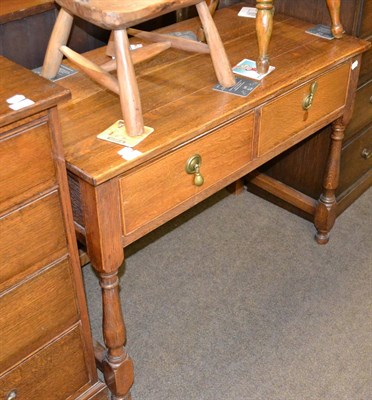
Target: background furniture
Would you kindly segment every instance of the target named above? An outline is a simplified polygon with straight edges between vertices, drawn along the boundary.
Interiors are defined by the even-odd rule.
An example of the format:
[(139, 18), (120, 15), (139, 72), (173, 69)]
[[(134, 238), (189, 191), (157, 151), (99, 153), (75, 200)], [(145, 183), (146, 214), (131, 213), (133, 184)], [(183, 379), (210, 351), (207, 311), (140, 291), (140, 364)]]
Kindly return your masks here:
[[(327, 126), (309, 139), (293, 148), (261, 167), (260, 171), (270, 178), (258, 180), (256, 176), (251, 181), (247, 180), (249, 190), (291, 211), (308, 219), (312, 220), (313, 216), (296, 202), (296, 196), (288, 195), (287, 188), (293, 189), (314, 199), (318, 198), (322, 189), (320, 184), (327, 156), (327, 150), (329, 146), (329, 135), (331, 127)], [(372, 146), (372, 49), (370, 49), (363, 56), (354, 109), (353, 117), (346, 130), (342, 149), (340, 179), (340, 183), (336, 192), (338, 205), (337, 214), (342, 212), (372, 184), (372, 160), (371, 156)], [(346, 32), (372, 42), (372, 0), (341, 1), (341, 21)], [(296, 17), (315, 24), (320, 23), (330, 25), (329, 15), (325, 2), (321, 0), (300, 1), (294, 0), (275, 0), (275, 6), (276, 12)], [(254, 6), (255, 0), (244, 0), (247, 5)]]
[[(224, 187), (234, 182), (282, 152), (310, 136), (320, 128), (333, 121), (332, 141), (323, 194), (319, 202), (309, 201), (304, 204), (315, 214), (319, 241), (325, 242), (335, 218), (334, 190), (337, 186), (337, 176), (342, 136), (350, 114), (359, 72), (360, 54), (368, 48), (368, 43), (351, 37), (332, 43), (304, 33), (312, 25), (278, 13), (274, 21), (275, 36), (271, 44), (271, 53), (277, 68), (247, 98), (214, 91), (215, 77), (211, 72), (210, 57), (170, 49), (154, 59), (138, 65), (136, 73), (140, 92), (146, 93), (143, 104), (145, 124), (154, 128), (154, 132), (135, 148), (140, 152), (137, 158), (127, 161), (117, 153), (123, 147), (100, 139), (96, 136), (120, 118), (121, 112), (117, 96), (105, 90), (81, 73), (62, 80), (61, 84), (72, 91), (73, 101), (61, 105), (60, 114), (76, 230), (80, 241), (85, 243), (91, 263), (98, 273), (102, 291), (103, 321), (102, 325), (105, 344), (108, 352), (96, 343), (96, 355), (103, 370), (107, 384), (118, 398), (128, 396), (133, 380), (133, 364), (125, 348), (126, 334), (119, 295), (119, 269), (123, 262), (123, 248)], [(216, 11), (215, 21), (231, 63), (236, 64), (247, 54), (257, 54), (255, 20), (236, 17), (240, 6)], [(200, 21), (193, 19), (160, 30), (161, 33), (197, 29)], [(85, 55), (92, 61), (100, 65), (108, 60), (104, 47)], [(311, 87), (316, 81), (318, 88), (313, 106), (307, 111), (302, 108), (303, 100), (308, 97)], [(205, 179), (200, 185), (200, 175)]]
[[(0, 255), (0, 398), (5, 399), (107, 399), (107, 387), (97, 377), (90, 330), (74, 230), (56, 104), (70, 97), (68, 91), (41, 78), (0, 56), (1, 87), (0, 92)], [(11, 111), (6, 100), (16, 94), (22, 94), (36, 103), (18, 111)]]

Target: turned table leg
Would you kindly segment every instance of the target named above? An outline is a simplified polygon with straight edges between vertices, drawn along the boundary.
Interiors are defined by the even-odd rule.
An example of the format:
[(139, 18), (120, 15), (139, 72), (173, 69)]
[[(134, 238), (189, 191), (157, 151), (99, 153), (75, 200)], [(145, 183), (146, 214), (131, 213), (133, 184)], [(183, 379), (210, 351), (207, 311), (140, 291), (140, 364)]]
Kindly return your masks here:
[(133, 383), (134, 377), (133, 368), (133, 364), (125, 349), (126, 335), (119, 294), (119, 288), (118, 269), (110, 274), (100, 273), (100, 283), (102, 290), (103, 318), (103, 334), (105, 343), (107, 348), (107, 352), (103, 362), (103, 371), (106, 383), (112, 393), (115, 400), (130, 400), (130, 395), (129, 391)]
[(133, 364), (125, 349), (126, 333), (119, 294), (119, 288), (118, 271), (123, 262), (124, 256), (121, 238), (120, 200), (118, 184), (116, 180), (107, 182), (95, 187), (83, 181), (80, 181), (81, 199), (85, 225), (87, 251), (92, 265), (98, 273), (102, 290), (103, 320), (102, 324), (104, 341), (106, 346), (103, 359), (99, 361), (103, 368), (105, 381), (112, 394), (113, 400), (129, 400), (131, 387), (134, 379)]
[(342, 121), (341, 117), (332, 124), (331, 143), (323, 184), (323, 188), (315, 213), (314, 223), (317, 230), (316, 237), (316, 241), (320, 244), (326, 244), (329, 240), (329, 234), (336, 220), (336, 202), (335, 191), (338, 185), (340, 168), (340, 161), (342, 145), (342, 141), (344, 136), (345, 126)]
[(340, 170), (340, 164), (342, 145), (345, 129), (352, 117), (355, 99), (355, 95), (357, 87), (361, 63), (361, 56), (359, 55), (352, 60), (351, 65), (349, 84), (346, 98), (346, 102), (343, 115), (332, 123), (331, 141), (323, 184), (323, 190), (317, 205), (314, 218), (314, 224), (317, 230), (315, 238), (319, 244), (326, 244), (329, 240), (329, 234), (335, 222), (337, 205), (336, 201), (335, 192), (338, 186)]
[(332, 24), (332, 33), (335, 38), (341, 38), (344, 30), (340, 20), (340, 12), (341, 0), (326, 0), (330, 15)]
[(257, 0), (256, 4), (257, 12), (256, 23), (256, 27), (259, 50), (259, 57), (257, 61), (257, 70), (259, 74), (267, 73), (269, 68), (269, 62), (268, 49), (271, 37), (273, 24), (273, 0)]

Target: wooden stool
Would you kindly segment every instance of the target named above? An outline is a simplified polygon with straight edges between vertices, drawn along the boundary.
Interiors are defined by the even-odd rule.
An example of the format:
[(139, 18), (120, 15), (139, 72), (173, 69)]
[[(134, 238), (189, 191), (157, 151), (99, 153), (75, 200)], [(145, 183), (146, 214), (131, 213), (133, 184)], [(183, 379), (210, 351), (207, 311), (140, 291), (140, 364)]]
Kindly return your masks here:
[[(61, 7), (48, 46), (41, 75), (49, 79), (55, 77), (62, 61), (63, 55), (79, 65), (83, 71), (93, 79), (115, 93), (119, 94), (122, 112), (127, 132), (131, 136), (136, 136), (144, 133), (144, 128), (141, 104), (133, 64), (150, 58), (171, 47), (194, 52), (210, 53), (215, 72), (219, 83), (225, 87), (232, 87), (235, 83), (234, 76), (220, 37), (205, 0), (119, 0), (55, 0)], [(103, 28), (113, 31), (115, 60), (101, 66), (96, 65), (66, 46), (73, 22), (73, 16), (77, 16)], [(137, 24), (156, 17), (195, 4), (207, 39), (207, 44), (172, 36), (159, 34), (154, 32), (146, 32), (128, 28)], [(130, 52), (129, 47), (128, 34), (152, 41), (157, 43)], [(108, 72), (117, 69), (117, 79)]]

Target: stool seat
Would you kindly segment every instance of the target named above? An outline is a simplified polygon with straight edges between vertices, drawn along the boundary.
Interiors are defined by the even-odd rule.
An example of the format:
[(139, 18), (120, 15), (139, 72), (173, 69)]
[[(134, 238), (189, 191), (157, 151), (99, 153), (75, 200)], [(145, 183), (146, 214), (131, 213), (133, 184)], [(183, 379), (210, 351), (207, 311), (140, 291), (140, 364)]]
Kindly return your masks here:
[(179, 9), (200, 3), (200, 0), (137, 0), (133, 1), (129, 0), (55, 0), (58, 4), (70, 13), (101, 27), (110, 30), (127, 28), (148, 20)]

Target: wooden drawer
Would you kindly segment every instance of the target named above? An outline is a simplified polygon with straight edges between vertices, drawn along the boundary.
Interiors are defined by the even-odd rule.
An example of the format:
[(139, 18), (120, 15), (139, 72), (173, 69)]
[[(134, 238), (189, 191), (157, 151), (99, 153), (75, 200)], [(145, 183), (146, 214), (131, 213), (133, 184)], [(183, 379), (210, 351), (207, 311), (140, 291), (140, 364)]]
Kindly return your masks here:
[(354, 107), (353, 116), (345, 131), (345, 140), (351, 137), (355, 134), (359, 132), (368, 125), (372, 123), (372, 81), (371, 81), (359, 88), (356, 95)]
[[(359, 85), (361, 85), (367, 82), (368, 81), (372, 80), (372, 46), (367, 52), (363, 54), (360, 72)], [(370, 37), (369, 42), (371, 42), (372, 44), (372, 39)]]
[(53, 163), (51, 146), (47, 124), (44, 122), (26, 130), (10, 135), (0, 135), (0, 155), (1, 165), (6, 167), (0, 168), (0, 215), (8, 209), (32, 197), (49, 188), (56, 183), (54, 163)]
[(367, 130), (357, 137), (344, 148), (342, 152), (341, 162), (340, 181), (338, 192), (341, 193), (347, 189), (363, 175), (372, 169), (372, 125)]
[(63, 400), (78, 397), (73, 395), (89, 381), (89, 376), (85, 362), (83, 349), (84, 345), (80, 328), (80, 324), (66, 334), (29, 358), (15, 368), (9, 371), (0, 378), (0, 398), (5, 400), (10, 393), (15, 391), (17, 395), (16, 400), (39, 400), (43, 399), (54, 400)]
[(72, 273), (68, 259), (65, 260), (43, 271), (2, 293), (0, 297), (0, 350), (0, 363), (2, 370), (8, 369), (36, 350), (43, 346), (61, 332), (69, 327), (78, 320), (78, 311)]
[(59, 193), (55, 191), (50, 194), (19, 209), (10, 213), (0, 217), (0, 289), (6, 285), (13, 284), (21, 279), (27, 274), (36, 270), (44, 266), (67, 253), (67, 245), (63, 220), (60, 205)]
[[(161, 216), (168, 211), (186, 201), (202, 191), (224, 179), (244, 166), (252, 159), (252, 148), (253, 114), (250, 114), (197, 140), (138, 170), (121, 178), (120, 183), (122, 199), (122, 210), (124, 235), (128, 234), (151, 221)], [(194, 186), (194, 175), (189, 175), (185, 170), (186, 161), (195, 154), (202, 156), (201, 173), (204, 178), (203, 186)]]
[[(303, 129), (317, 122), (322, 118), (344, 106), (348, 84), (350, 65), (347, 63), (328, 73), (317, 78), (295, 90), (282, 96), (263, 107), (262, 112), (258, 149), (258, 155), (260, 156), (272, 150), (287, 140), (293, 137)], [(312, 107), (307, 111), (303, 110), (302, 105), (304, 98), (309, 94), (311, 84), (316, 81), (318, 85), (314, 98)]]

